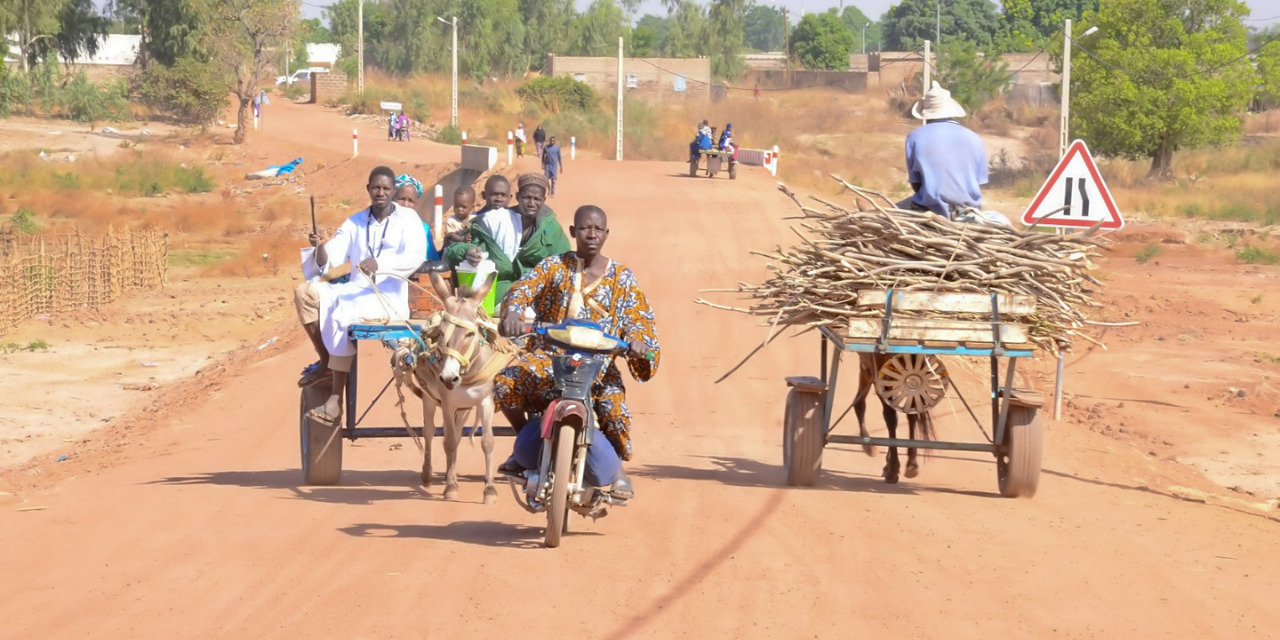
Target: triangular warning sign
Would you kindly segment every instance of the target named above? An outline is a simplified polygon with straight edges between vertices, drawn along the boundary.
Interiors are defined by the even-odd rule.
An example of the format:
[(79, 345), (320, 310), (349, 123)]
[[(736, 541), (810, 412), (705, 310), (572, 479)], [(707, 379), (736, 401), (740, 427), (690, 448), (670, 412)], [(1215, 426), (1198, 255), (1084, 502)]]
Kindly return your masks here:
[(1090, 153), (1082, 140), (1076, 140), (1070, 146), (1022, 216), (1022, 222), (1027, 225), (1090, 228), (1101, 223), (1102, 229), (1121, 229), (1124, 223), (1108, 189)]

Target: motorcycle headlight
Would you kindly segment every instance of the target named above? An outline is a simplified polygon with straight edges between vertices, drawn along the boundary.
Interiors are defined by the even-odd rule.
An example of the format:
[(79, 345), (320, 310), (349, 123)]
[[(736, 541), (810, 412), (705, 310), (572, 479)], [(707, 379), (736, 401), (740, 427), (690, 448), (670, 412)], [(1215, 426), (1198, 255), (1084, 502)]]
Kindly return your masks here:
[(580, 326), (568, 326), (570, 327), (548, 330), (548, 335), (555, 340), (578, 348), (599, 351), (608, 351), (616, 348), (619, 343), (614, 339), (609, 337), (601, 330), (590, 327)]

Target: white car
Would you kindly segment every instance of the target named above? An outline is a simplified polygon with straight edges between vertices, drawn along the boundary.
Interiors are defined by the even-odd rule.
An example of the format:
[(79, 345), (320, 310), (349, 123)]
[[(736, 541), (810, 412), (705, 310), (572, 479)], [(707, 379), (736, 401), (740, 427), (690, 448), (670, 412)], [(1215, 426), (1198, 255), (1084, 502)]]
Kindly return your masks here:
[(304, 83), (308, 82), (312, 73), (323, 73), (329, 70), (321, 68), (312, 68), (310, 69), (299, 69), (289, 76), (278, 76), (276, 79), (276, 86), (286, 84), (290, 85), (301, 82)]

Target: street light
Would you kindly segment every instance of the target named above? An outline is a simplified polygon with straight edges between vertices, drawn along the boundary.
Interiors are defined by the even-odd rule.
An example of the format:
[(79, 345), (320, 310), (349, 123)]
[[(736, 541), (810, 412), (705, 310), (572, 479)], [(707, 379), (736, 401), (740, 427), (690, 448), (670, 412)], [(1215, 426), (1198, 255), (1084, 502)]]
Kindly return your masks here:
[(870, 23), (866, 23), (862, 28), (862, 36), (861, 40), (862, 46), (862, 54), (865, 55), (866, 53), (866, 30)]
[(451, 100), (451, 126), (456, 129), (458, 126), (458, 87), (457, 64), (457, 19), (456, 16), (450, 21), (438, 16), (437, 20), (452, 27), (452, 60), (451, 73), (452, 77)]
[[(1069, 122), (1070, 80), (1071, 55), (1072, 45), (1072, 19), (1066, 19), (1064, 27), (1063, 71), (1062, 80), (1060, 135), (1060, 157), (1065, 156), (1070, 141), (1068, 132)], [(1094, 26), (1085, 31), (1081, 38), (1086, 37), (1098, 31), (1098, 27)]]

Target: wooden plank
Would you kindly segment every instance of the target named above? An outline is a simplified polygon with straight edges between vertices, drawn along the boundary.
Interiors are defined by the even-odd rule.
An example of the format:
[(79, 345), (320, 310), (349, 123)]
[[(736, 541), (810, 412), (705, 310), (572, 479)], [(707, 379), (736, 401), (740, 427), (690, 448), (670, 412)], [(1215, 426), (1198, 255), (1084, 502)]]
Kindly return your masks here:
[[(982, 322), (929, 319), (895, 319), (891, 325), (888, 336), (891, 342), (897, 340), (964, 342), (990, 342), (992, 338), (991, 324)], [(849, 321), (848, 333), (849, 337), (871, 338), (880, 336), (883, 324), (881, 320), (873, 318), (854, 318)], [(1001, 342), (1008, 344), (1029, 342), (1027, 328), (1022, 324), (1005, 322), (1000, 324)]]
[[(962, 313), (976, 313), (990, 315), (991, 309), (991, 302), (989, 294), (977, 293), (922, 291), (908, 290), (894, 290), (893, 308), (897, 310), (910, 311), (932, 311)], [(1036, 304), (1036, 296), (999, 293), (998, 298), (1000, 314), (1029, 315), (1035, 312)], [(885, 290), (859, 290), (856, 303), (857, 307), (871, 307), (884, 308), (889, 291)]]

